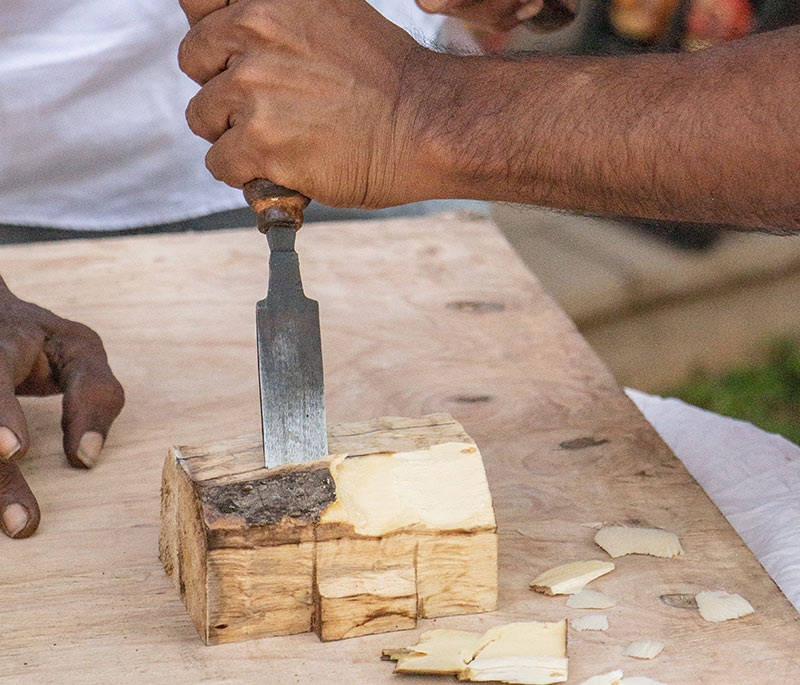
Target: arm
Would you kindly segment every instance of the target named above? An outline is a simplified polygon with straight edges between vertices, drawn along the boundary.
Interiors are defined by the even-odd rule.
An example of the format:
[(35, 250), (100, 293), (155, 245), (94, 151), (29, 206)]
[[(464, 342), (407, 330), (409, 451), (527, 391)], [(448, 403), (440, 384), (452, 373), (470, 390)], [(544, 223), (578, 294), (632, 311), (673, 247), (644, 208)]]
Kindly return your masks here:
[(446, 71), (461, 88), (457, 96), (440, 94), (441, 101), (425, 100), (420, 119), (427, 122), (424, 136), (436, 146), (442, 167), (450, 170), (447, 195), (524, 203), (603, 214), (733, 225), (768, 230), (800, 230), (800, 187), (798, 183), (800, 111), (800, 26), (739, 40), (701, 53), (606, 58), (531, 57), (517, 60), (440, 57), (450, 61)]
[(241, 0), (227, 7), (222, 0), (183, 0), (193, 26), (181, 45), (180, 62), (185, 72), (204, 86), (186, 110), (193, 131), (213, 143), (206, 162), (215, 177), (239, 188), (251, 178), (266, 177), (332, 206), (379, 207), (432, 198), (469, 198), (527, 203), (593, 213), (725, 224), (768, 230), (800, 230), (800, 190), (795, 180), (800, 152), (800, 79), (800, 28), (785, 29), (688, 55), (645, 55), (619, 58), (591, 57), (461, 57), (428, 52), (360, 0), (330, 0), (324, 16), (290, 0)]

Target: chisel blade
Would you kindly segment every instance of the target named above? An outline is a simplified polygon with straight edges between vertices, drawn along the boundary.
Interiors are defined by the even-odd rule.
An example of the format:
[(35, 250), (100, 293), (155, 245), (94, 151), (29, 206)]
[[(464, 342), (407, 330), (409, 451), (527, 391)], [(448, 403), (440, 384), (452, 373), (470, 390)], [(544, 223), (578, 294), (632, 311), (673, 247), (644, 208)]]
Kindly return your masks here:
[(257, 338), (265, 464), (268, 468), (319, 459), (327, 455), (327, 434), (321, 342), (318, 303), (305, 296), (300, 275), (298, 255), (294, 250), (295, 227), (278, 226), (270, 228), (267, 235), (271, 251), (268, 296), (256, 304)]

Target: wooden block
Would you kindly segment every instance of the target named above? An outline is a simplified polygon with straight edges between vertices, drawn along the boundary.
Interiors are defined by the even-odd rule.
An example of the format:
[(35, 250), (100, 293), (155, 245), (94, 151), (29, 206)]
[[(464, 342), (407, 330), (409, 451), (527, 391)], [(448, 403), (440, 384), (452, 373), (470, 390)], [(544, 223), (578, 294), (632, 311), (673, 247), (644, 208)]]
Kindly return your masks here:
[(197, 630), (207, 644), (315, 630), (323, 641), (415, 627), (417, 618), (494, 610), (497, 596), (497, 543), (495, 518), (480, 451), (459, 424), (446, 413), (416, 419), (390, 418), (329, 428), (330, 457), (320, 461), (268, 470), (263, 467), (260, 441), (257, 437), (238, 438), (198, 448), (171, 448), (163, 469), (160, 557), (167, 573), (173, 578)]
[(321, 640), (327, 641), (376, 633), (415, 628), (417, 613), (417, 595), (415, 571), (416, 536), (400, 534), (382, 538), (362, 539), (343, 538), (318, 542), (316, 550), (316, 581), (315, 588), (317, 608), (314, 627)]
[(418, 616), (428, 618), (452, 615), (494, 611), (497, 606), (498, 569), (496, 533), (459, 534), (446, 536), (420, 536), (418, 540), (416, 568), (417, 572)]
[(311, 629), (313, 608), (311, 579), (314, 565), (314, 542), (306, 542), (251, 549), (213, 549), (208, 556), (207, 579), (207, 626), (209, 643), (227, 642), (240, 639), (306, 632)]

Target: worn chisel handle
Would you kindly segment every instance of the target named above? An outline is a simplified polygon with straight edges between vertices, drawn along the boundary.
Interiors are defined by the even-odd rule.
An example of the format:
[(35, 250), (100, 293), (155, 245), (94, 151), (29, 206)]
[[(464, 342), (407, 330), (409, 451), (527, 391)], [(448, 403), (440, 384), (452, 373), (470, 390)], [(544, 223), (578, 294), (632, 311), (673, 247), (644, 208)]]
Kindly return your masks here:
[(275, 184), (265, 179), (255, 179), (245, 184), (244, 189), (245, 199), (258, 216), (258, 230), (266, 234), (270, 228), (277, 226), (294, 226), (297, 231), (301, 228), (304, 219), (303, 212), (311, 200), (300, 193)]

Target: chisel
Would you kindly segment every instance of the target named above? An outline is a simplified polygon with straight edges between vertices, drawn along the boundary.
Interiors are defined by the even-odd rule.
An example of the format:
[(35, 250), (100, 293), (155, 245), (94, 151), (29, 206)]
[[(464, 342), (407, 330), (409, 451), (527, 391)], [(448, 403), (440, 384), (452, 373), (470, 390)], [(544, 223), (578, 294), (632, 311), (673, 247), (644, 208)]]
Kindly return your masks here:
[(258, 229), (266, 235), (270, 250), (268, 291), (266, 298), (256, 303), (256, 318), (263, 443), (266, 468), (272, 468), (285, 464), (317, 460), (327, 455), (327, 432), (318, 302), (305, 297), (295, 244), (296, 234), (303, 222), (303, 212), (310, 200), (304, 196), (263, 179), (255, 179), (244, 186), (245, 199), (258, 216)]

